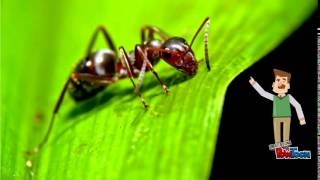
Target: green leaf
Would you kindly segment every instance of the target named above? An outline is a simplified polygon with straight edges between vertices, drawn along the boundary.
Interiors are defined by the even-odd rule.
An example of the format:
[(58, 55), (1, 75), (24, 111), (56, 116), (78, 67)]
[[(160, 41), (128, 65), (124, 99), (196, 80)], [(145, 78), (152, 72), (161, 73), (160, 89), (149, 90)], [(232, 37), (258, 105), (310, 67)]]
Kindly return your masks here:
[[(293, 1), (280, 0), (274, 1), (233, 0), (225, 1), (168, 1), (83, 1), (69, 0), (43, 1), (39, 0), (19, 1), (3, 0), (1, 11), (1, 141), (1, 178), (6, 179), (144, 179), (207, 179), (210, 173), (224, 97), (227, 87), (234, 77), (272, 50), (296, 29), (317, 7), (316, 1), (297, 0)], [(160, 62), (156, 67), (160, 76), (172, 91), (166, 96), (152, 74), (147, 72), (141, 91), (151, 108), (146, 111), (135, 94), (129, 80), (123, 80), (109, 86), (94, 98), (77, 104), (67, 95), (56, 119), (56, 123), (48, 142), (37, 156), (32, 157), (32, 169), (26, 168), (23, 152), (34, 147), (43, 137), (47, 129), (52, 110), (64, 83), (73, 67), (84, 54), (88, 42), (94, 30), (100, 24), (104, 24), (118, 46), (123, 45), (128, 51), (133, 49), (135, 44), (140, 41), (139, 30), (142, 25), (148, 24), (155, 25), (172, 35), (185, 37), (190, 43), (193, 34), (207, 15), (211, 18), (209, 37), (209, 51), (212, 70), (207, 73), (204, 63), (200, 63), (198, 74), (192, 78), (187, 78), (164, 62)], [(193, 47), (194, 51), (198, 59), (203, 59), (202, 32)], [(100, 40), (96, 48), (102, 47), (104, 42)]]

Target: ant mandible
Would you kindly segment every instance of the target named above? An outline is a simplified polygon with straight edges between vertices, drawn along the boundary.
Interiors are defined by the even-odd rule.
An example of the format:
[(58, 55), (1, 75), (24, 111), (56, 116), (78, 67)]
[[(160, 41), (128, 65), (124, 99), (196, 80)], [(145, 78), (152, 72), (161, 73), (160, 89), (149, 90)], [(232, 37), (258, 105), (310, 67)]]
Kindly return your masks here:
[[(65, 83), (58, 100), (54, 108), (48, 129), (43, 139), (33, 150), (33, 152), (27, 152), (27, 154), (37, 153), (47, 141), (53, 126), (55, 117), (58, 112), (66, 91), (69, 90), (70, 94), (74, 100), (79, 101), (90, 98), (102, 90), (107, 86), (125, 78), (129, 78), (137, 94), (140, 98), (144, 108), (148, 108), (148, 106), (139, 90), (146, 68), (152, 72), (159, 82), (165, 93), (169, 93), (169, 90), (159, 77), (153, 67), (161, 58), (169, 64), (189, 76), (195, 75), (198, 67), (198, 63), (191, 48), (194, 41), (202, 28), (206, 25), (204, 37), (205, 55), (205, 59), (208, 71), (210, 71), (208, 55), (208, 32), (210, 20), (207, 16), (196, 32), (191, 41), (189, 46), (185, 39), (180, 37), (170, 37), (158, 28), (151, 26), (145, 26), (141, 28), (141, 44), (137, 44), (134, 50), (128, 54), (123, 47), (118, 48), (122, 56), (117, 56), (117, 51), (111, 37), (103, 26), (99, 26), (94, 33), (87, 49), (84, 59), (78, 63), (75, 69)], [(93, 52), (92, 49), (99, 31), (102, 33), (110, 49), (103, 49)], [(138, 76), (138, 82), (136, 86), (133, 78)], [(154, 34), (158, 34), (161, 39), (155, 39)]]

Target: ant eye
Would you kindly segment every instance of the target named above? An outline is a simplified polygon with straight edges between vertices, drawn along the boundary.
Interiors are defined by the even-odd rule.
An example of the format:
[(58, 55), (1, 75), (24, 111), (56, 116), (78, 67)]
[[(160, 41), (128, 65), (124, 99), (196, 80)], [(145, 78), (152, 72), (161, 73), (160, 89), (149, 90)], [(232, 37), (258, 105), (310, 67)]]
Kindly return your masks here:
[(164, 52), (163, 54), (162, 52), (162, 54), (164, 58), (170, 58), (171, 56), (171, 54), (169, 53)]

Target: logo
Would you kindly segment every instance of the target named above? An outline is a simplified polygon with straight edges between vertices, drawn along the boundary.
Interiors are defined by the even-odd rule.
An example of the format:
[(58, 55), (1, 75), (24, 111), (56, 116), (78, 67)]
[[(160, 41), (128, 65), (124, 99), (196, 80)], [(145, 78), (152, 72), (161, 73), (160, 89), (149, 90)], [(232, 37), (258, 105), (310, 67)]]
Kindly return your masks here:
[(287, 141), (275, 144), (270, 144), (269, 146), (269, 150), (274, 152), (276, 156), (276, 159), (311, 159), (311, 151), (305, 151), (307, 150), (300, 151), (299, 152), (298, 147), (290, 147), (292, 144), (290, 140), (288, 141)]
[(275, 149), (276, 160), (277, 159), (311, 159), (311, 151), (304, 150), (299, 152), (298, 147), (291, 147), (287, 148), (279, 147)]
[(269, 146), (269, 150), (275, 152), (276, 159), (311, 159), (311, 151), (307, 150), (300, 151), (299, 152), (298, 147), (288, 147), (293, 144), (291, 142), (290, 140), (288, 141), (275, 144), (270, 144)]

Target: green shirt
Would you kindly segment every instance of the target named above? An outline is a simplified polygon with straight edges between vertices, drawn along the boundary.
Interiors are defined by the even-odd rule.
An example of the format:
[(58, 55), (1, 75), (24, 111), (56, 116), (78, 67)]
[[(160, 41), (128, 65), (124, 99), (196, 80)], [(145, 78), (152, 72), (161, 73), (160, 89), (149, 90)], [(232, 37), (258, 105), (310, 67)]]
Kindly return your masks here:
[(291, 117), (291, 113), (290, 104), (289, 96), (287, 95), (281, 98), (277, 96), (274, 96), (273, 99), (273, 117)]
[(304, 119), (304, 117), (301, 106), (290, 94), (288, 94), (285, 96), (281, 98), (270, 93), (265, 91), (264, 90), (257, 82), (252, 85), (257, 92), (263, 97), (272, 101), (273, 101), (273, 117), (291, 117), (291, 113), (290, 104), (293, 105), (296, 110), (298, 118), (300, 119)]

